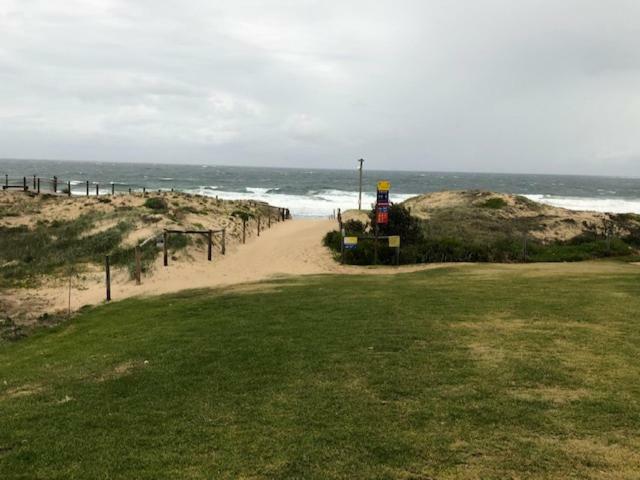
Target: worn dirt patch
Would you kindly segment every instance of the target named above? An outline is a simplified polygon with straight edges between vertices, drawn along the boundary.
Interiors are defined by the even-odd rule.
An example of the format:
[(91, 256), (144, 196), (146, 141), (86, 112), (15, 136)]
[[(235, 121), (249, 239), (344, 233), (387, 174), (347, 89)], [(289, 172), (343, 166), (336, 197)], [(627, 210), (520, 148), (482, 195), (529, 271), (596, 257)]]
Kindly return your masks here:
[(13, 387), (8, 389), (0, 394), (0, 400), (11, 399), (30, 396), (38, 394), (44, 391), (44, 387), (39, 384), (26, 384), (17, 387)]

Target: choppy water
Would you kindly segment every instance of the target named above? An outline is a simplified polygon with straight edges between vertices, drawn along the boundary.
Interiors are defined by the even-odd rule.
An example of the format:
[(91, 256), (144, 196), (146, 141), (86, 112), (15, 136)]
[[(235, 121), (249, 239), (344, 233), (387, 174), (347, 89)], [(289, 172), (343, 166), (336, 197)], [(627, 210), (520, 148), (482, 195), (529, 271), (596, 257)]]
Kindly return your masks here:
[[(63, 182), (71, 181), (73, 194), (84, 194), (86, 180), (101, 183), (105, 194), (111, 182), (116, 183), (116, 190), (125, 191), (129, 188), (174, 189), (228, 199), (254, 199), (289, 208), (295, 216), (324, 216), (339, 208), (345, 209), (357, 207), (358, 173), (356, 169), (348, 170), (298, 169), (201, 165), (137, 164), (127, 163), (106, 163), (0, 159), (0, 175), (18, 179), (24, 176), (59, 177)], [(374, 203), (377, 180), (386, 179), (391, 182), (391, 200), (397, 202), (421, 193), (444, 190), (480, 189), (525, 195), (534, 200), (571, 209), (640, 213), (640, 178), (544, 175), (375, 171), (365, 169), (363, 177), (363, 207)]]

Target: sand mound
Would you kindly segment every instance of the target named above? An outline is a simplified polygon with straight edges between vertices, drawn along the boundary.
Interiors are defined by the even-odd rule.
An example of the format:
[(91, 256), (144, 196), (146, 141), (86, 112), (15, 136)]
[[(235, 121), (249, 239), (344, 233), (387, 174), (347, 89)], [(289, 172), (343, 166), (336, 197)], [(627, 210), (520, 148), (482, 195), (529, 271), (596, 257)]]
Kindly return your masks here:
[(543, 242), (567, 241), (584, 234), (605, 235), (608, 229), (615, 235), (622, 236), (628, 235), (640, 230), (640, 216), (632, 214), (614, 214), (569, 210), (538, 203), (521, 196), (476, 190), (468, 191), (450, 191), (429, 193), (408, 199), (403, 204), (411, 209), (411, 214), (434, 224), (447, 222), (452, 220), (462, 222), (472, 219), (478, 228), (482, 227), (481, 222), (485, 223), (484, 227), (496, 230), (514, 230), (525, 233)]

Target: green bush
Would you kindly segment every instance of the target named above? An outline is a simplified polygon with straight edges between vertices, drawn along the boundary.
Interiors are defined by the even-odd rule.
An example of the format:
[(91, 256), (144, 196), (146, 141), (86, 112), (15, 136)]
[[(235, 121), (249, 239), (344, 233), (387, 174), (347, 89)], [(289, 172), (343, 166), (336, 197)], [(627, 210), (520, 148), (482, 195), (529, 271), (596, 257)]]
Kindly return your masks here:
[(152, 210), (161, 211), (166, 210), (168, 206), (166, 201), (162, 198), (158, 197), (150, 197), (144, 201), (144, 206)]
[(484, 208), (493, 209), (501, 209), (507, 206), (507, 203), (504, 199), (497, 197), (493, 198), (491, 198), (482, 203), (480, 206)]

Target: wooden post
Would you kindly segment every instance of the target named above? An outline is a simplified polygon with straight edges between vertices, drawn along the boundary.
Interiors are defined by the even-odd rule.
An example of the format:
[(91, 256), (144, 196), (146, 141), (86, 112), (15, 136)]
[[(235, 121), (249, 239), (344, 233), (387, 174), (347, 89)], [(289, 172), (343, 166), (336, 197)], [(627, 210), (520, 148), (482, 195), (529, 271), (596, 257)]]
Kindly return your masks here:
[(53, 187), (54, 193), (57, 193), (57, 178), (55, 175), (53, 178)]
[(222, 232), (221, 251), (222, 255), (225, 255), (226, 253), (226, 228), (223, 228)]
[(36, 175), (33, 175), (33, 189), (36, 190)]
[(146, 195), (146, 187), (143, 187), (143, 195)]
[(8, 187), (9, 183), (8, 178), (8, 174), (5, 174), (5, 187), (9, 188)]
[(168, 244), (167, 246), (168, 240), (168, 235), (167, 231), (163, 231), (163, 246), (164, 266), (168, 266)]
[(261, 217), (258, 217), (257, 220), (257, 235), (259, 238), (260, 234), (261, 222)]
[(135, 263), (136, 269), (135, 273), (136, 285), (140, 285), (141, 283), (141, 255), (139, 246), (135, 246)]
[(378, 265), (378, 227), (377, 222), (376, 222), (374, 230), (374, 265)]
[(243, 219), (242, 240), (242, 243), (245, 244), (246, 240), (246, 221), (247, 220)]
[(345, 258), (344, 239), (344, 235), (341, 230), (340, 234), (341, 244), (341, 263), (343, 266), (345, 262)]
[(26, 177), (27, 176), (23, 177), (23, 190), (26, 191), (27, 191), (27, 184)]
[(132, 192), (132, 190), (129, 186), (128, 193), (131, 194)]
[(67, 190), (68, 188), (68, 196), (71, 197), (71, 183), (72, 182), (68, 181)]
[(111, 185), (112, 189), (111, 187), (111, 194), (112, 196), (115, 195), (115, 183), (112, 182)]
[(268, 221), (268, 227), (270, 230), (271, 226), (271, 212), (269, 212)]
[(90, 186), (89, 187), (89, 182), (87, 179), (86, 184), (86, 195), (88, 198), (89, 194), (89, 190)]
[(208, 261), (211, 261), (212, 259), (212, 230), (209, 230), (208, 233)]
[(109, 255), (105, 257), (106, 280), (106, 301), (110, 301), (111, 299), (111, 287), (110, 266), (110, 262)]
[(37, 193), (40, 194), (40, 179), (38, 176), (37, 181)]
[(96, 196), (99, 196), (99, 183), (96, 183)]

